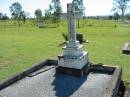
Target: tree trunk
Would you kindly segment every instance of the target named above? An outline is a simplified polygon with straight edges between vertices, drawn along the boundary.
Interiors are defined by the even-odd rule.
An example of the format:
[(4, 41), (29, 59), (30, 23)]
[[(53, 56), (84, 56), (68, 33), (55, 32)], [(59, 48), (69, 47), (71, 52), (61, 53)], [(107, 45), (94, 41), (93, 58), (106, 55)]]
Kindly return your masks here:
[(78, 29), (80, 26), (79, 21), (80, 21), (78, 17)]
[(122, 17), (122, 22), (125, 22), (124, 11), (122, 8), (122, 15), (121, 19)]
[(20, 19), (19, 18), (17, 19), (19, 28), (20, 28)]

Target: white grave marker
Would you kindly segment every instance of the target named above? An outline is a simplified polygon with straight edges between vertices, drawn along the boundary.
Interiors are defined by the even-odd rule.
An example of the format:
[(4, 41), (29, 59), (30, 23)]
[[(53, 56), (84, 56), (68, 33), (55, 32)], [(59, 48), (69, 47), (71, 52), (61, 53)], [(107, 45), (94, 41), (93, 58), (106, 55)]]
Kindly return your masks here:
[(88, 53), (84, 51), (83, 51), (82, 47), (76, 39), (76, 22), (75, 9), (74, 5), (70, 3), (71, 4), (67, 4), (67, 10), (68, 26), (68, 32), (69, 40), (66, 45), (63, 49), (63, 53), (59, 56), (58, 65), (62, 67), (73, 68), (78, 69), (82, 69), (88, 62)]

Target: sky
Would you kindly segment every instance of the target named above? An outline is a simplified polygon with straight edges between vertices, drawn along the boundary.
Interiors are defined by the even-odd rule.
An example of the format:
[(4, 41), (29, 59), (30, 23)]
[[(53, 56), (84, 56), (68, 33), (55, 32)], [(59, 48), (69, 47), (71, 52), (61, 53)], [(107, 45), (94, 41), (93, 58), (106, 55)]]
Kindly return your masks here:
[[(43, 10), (42, 11), (44, 15), (44, 10), (48, 9), (49, 7), (49, 5), (52, 0), (0, 0), (0, 12), (5, 13), (6, 13), (9, 17), (11, 13), (10, 12), (9, 8), (14, 2), (18, 2), (22, 5), (23, 9), (25, 12), (29, 12), (31, 17), (34, 17), (34, 11), (39, 8), (39, 9)], [(111, 10), (113, 5), (112, 4), (112, 0), (83, 0), (85, 8), (86, 8), (85, 13), (86, 16), (91, 16), (106, 15), (110, 15), (112, 14)], [(60, 0), (63, 12), (66, 12), (67, 10), (67, 3), (69, 3), (73, 1), (71, 0)]]

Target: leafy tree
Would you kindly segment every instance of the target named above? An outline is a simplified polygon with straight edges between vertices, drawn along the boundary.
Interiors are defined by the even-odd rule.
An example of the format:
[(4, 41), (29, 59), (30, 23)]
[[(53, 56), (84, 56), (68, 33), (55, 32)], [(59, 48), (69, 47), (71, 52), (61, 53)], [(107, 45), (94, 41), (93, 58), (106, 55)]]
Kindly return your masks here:
[(30, 13), (28, 12), (24, 13), (26, 14), (26, 18), (29, 19), (30, 17)]
[(52, 23), (53, 16), (52, 18), (52, 14), (50, 10), (51, 9), (46, 9), (48, 10), (44, 10), (44, 14), (45, 14), (44, 18), (44, 22), (47, 24), (46, 27), (48, 25), (49, 27), (48, 23), (49, 25), (51, 21)]
[(120, 17), (121, 16), (117, 13), (119, 12), (114, 13), (114, 17), (113, 15), (114, 20), (117, 20), (117, 22)]
[[(83, 4), (83, 0), (73, 0), (73, 4), (75, 5), (75, 11), (79, 13), (79, 15), (80, 13), (82, 17), (84, 14), (84, 9), (85, 9)], [(78, 29), (79, 27), (79, 17), (78, 19)]]
[(113, 16), (109, 15), (111, 16), (108, 16), (108, 19), (111, 20), (113, 19)]
[(2, 18), (2, 20), (8, 20), (10, 18), (6, 15), (8, 14), (4, 14)]
[(49, 9), (44, 11), (45, 15), (45, 19), (47, 19), (51, 18), (51, 11)]
[(42, 19), (42, 11), (40, 9), (36, 9), (35, 11), (35, 15), (37, 19), (37, 21), (41, 21)]
[(75, 5), (75, 11), (77, 11), (81, 13), (83, 16), (84, 12), (84, 8), (85, 9), (83, 4), (83, 0), (73, 0), (73, 4)]
[(12, 17), (12, 18), (17, 19), (18, 19), (21, 11), (22, 11), (22, 7), (20, 3), (16, 2), (12, 4), (10, 8), (11, 13)]
[(0, 13), (0, 20), (8, 20), (9, 18), (7, 15), (7, 14)]
[(26, 15), (24, 11), (21, 11), (20, 14), (19, 19), (20, 17), (20, 21), (21, 19), (25, 25), (26, 17)]
[(0, 19), (2, 19), (3, 15), (3, 13), (0, 13)]
[(130, 13), (129, 13), (125, 16), (126, 18), (126, 19), (130, 20)]
[(49, 6), (50, 11), (52, 15), (53, 21), (55, 24), (56, 22), (58, 27), (59, 25), (60, 16), (62, 12), (61, 3), (60, 5), (60, 0), (52, 0), (50, 5)]
[(16, 3), (13, 3), (10, 7), (11, 14), (13, 19), (16, 19), (18, 22), (20, 28), (20, 21), (23, 20), (25, 22), (26, 15), (23, 13), (25, 13), (22, 9), (22, 7), (20, 3), (18, 2), (14, 2)]
[(113, 10), (116, 14), (116, 12), (121, 12), (122, 19), (123, 23), (125, 19), (124, 18), (125, 13), (128, 7), (128, 3), (130, 0), (114, 0), (112, 12)]

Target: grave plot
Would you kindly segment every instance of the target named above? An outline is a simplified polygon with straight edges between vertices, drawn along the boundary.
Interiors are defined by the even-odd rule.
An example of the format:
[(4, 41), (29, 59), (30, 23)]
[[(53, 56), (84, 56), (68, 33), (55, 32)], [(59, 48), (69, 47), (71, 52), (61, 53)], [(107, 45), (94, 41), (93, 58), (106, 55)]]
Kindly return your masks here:
[(68, 29), (68, 40), (65, 47), (63, 47), (63, 51), (61, 55), (58, 56), (58, 60), (48, 60), (44, 61), (37, 65), (23, 72), (0, 84), (0, 95), (3, 97), (117, 97), (120, 85), (121, 84), (122, 68), (120, 67), (105, 66), (100, 64), (94, 64), (90, 62), (89, 57), (88, 51), (84, 51), (82, 46), (76, 38), (76, 24), (75, 26), (76, 20), (75, 22), (76, 17), (75, 8), (74, 4), (70, 3), (67, 6)]

